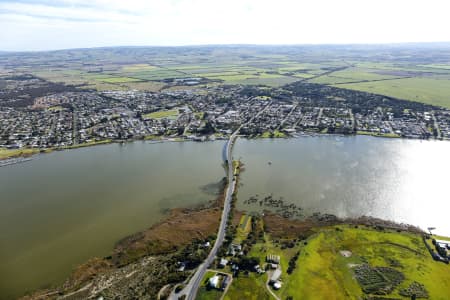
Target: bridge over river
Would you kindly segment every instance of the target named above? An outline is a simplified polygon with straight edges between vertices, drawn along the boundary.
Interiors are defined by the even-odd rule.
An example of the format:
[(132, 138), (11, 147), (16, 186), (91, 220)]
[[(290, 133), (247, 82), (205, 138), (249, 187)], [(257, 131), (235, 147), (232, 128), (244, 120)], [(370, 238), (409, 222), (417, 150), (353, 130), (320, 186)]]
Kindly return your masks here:
[(205, 274), (209, 266), (213, 263), (218, 251), (222, 245), (225, 236), (228, 218), (231, 207), (232, 196), (235, 190), (235, 186), (232, 152), (234, 144), (239, 132), (244, 125), (250, 122), (261, 114), (270, 106), (271, 102), (269, 102), (266, 107), (248, 121), (235, 130), (229, 138), (223, 149), (223, 159), (227, 166), (227, 170), (228, 186), (226, 191), (221, 219), (215, 243), (206, 260), (200, 265), (183, 290), (175, 294), (173, 290), (169, 298), (169, 299), (174, 300), (178, 299), (180, 297), (185, 296), (187, 300), (194, 300), (196, 297), (198, 289)]

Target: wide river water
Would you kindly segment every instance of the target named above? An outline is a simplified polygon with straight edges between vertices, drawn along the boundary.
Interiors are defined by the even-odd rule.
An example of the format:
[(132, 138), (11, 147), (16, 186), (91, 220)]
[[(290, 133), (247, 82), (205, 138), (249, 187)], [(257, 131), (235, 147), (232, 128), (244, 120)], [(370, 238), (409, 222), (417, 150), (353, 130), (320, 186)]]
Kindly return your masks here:
[(362, 136), (319, 136), (293, 139), (238, 140), (234, 153), (235, 159), (241, 158), (245, 166), (245, 170), (241, 176), (242, 185), (239, 189), (239, 209), (250, 211), (261, 211), (265, 209), (279, 209), (264, 205), (260, 206), (260, 201), (249, 204), (243, 204), (251, 197), (257, 195), (259, 200), (271, 195), (273, 199), (282, 199), (285, 204), (294, 204), (303, 209), (304, 216), (317, 212), (334, 214), (340, 217), (355, 217), (366, 215), (415, 225), (425, 229), (430, 226), (435, 227), (439, 233), (450, 235), (450, 222), (448, 217), (450, 209), (450, 142), (391, 139)]
[(161, 219), (167, 209), (178, 207), (191, 207), (216, 198), (217, 184), (226, 174), (222, 166), (222, 149), (225, 141), (203, 143), (160, 143), (136, 142), (122, 145), (114, 144), (66, 151), (37, 156), (32, 161), (0, 168), (0, 299), (11, 299), (27, 290), (61, 282), (75, 266), (94, 256), (101, 257), (108, 255), (117, 241), (125, 236), (147, 228)]
[[(75, 266), (94, 256), (105, 256), (111, 251), (115, 242), (125, 236), (146, 228), (159, 221), (169, 208), (194, 206), (215, 198), (216, 184), (225, 174), (222, 164), (223, 141), (203, 143), (160, 143), (136, 142), (123, 145), (115, 144), (40, 155), (28, 162), (0, 168), (0, 299), (10, 299), (28, 290), (61, 282)], [(442, 142), (375, 138), (362, 136), (352, 137), (320, 136), (291, 139), (238, 140), (234, 150), (234, 159), (241, 158), (245, 165), (238, 194), (238, 208), (250, 211), (260, 211), (266, 207), (257, 204), (244, 204), (245, 200), (257, 194), (260, 199), (268, 195), (303, 208), (302, 213), (325, 212), (344, 217), (367, 215), (413, 224), (421, 227), (436, 226), (441, 233), (450, 235), (449, 208), (450, 142)]]

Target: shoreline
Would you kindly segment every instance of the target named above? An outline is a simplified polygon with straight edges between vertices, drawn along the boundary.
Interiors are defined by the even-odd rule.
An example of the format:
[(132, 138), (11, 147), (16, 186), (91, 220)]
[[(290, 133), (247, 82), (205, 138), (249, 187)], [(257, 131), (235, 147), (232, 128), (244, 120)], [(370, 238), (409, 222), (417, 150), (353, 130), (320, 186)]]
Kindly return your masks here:
[[(103, 140), (80, 144), (70, 146), (50, 148), (28, 148), (10, 149), (0, 148), (0, 163), (11, 159), (20, 158), (27, 158), (35, 156), (39, 154), (46, 154), (55, 151), (62, 151), (89, 147), (101, 145), (133, 143), (138, 141), (154, 143), (177, 142), (204, 142), (222, 140), (226, 140), (227, 135), (222, 138), (213, 140), (197, 141), (182, 137), (161, 137), (155, 138), (155, 137), (139, 139), (119, 140)], [(361, 132), (354, 134), (327, 133), (302, 131), (290, 135), (278, 136), (252, 136), (240, 135), (240, 137), (250, 140), (267, 139), (288, 139), (304, 137), (332, 136), (343, 137), (369, 136), (379, 138), (409, 140), (432, 141), (441, 141), (446, 142), (450, 140), (446, 139), (441, 139), (431, 138), (427, 139), (404, 137), (396, 135), (396, 136), (385, 134), (381, 134), (369, 132)], [(4, 165), (0, 165), (1, 168)]]
[[(75, 266), (70, 275), (64, 279), (63, 283), (48, 288), (27, 292), (17, 299), (55, 299), (51, 296), (71, 295), (91, 289), (90, 281), (94, 280), (96, 276), (109, 273), (126, 267), (154, 257), (169, 257), (186, 248), (194, 241), (204, 239), (213, 240), (218, 227), (227, 184), (224, 176), (220, 182), (221, 186), (215, 199), (191, 208), (175, 208), (168, 210), (163, 218), (149, 228), (124, 237), (116, 241), (109, 255), (102, 258), (94, 257), (82, 264)], [(237, 214), (237, 223), (241, 214)]]
[[(117, 241), (110, 254), (102, 258), (93, 257), (83, 264), (76, 266), (69, 277), (65, 279), (64, 283), (54, 287), (45, 289), (39, 289), (18, 298), (23, 300), (60, 299), (78, 294), (82, 295), (86, 292), (98, 292), (98, 286), (104, 278), (122, 270), (134, 269), (131, 273), (123, 274), (126, 278), (137, 271), (135, 265), (146, 264), (150, 261), (168, 259), (189, 248), (192, 243), (205, 240), (214, 241), (221, 213), (225, 188), (215, 200), (200, 206), (192, 208), (176, 208), (169, 210), (166, 216), (161, 220), (147, 229), (125, 237)], [(261, 217), (267, 226), (266, 230), (272, 237), (287, 238), (300, 236), (306, 238), (315, 234), (318, 230), (338, 225), (346, 225), (355, 227), (364, 226), (383, 231), (387, 230), (415, 234), (422, 236), (427, 234), (424, 230), (412, 225), (366, 216), (355, 218), (339, 218), (330, 214), (320, 214), (312, 215), (303, 220), (284, 217), (274, 212), (266, 211)], [(244, 212), (234, 209), (230, 222), (230, 228), (237, 227)], [(175, 283), (162, 282), (161, 288), (168, 286), (173, 287), (178, 284), (182, 284), (182, 280)], [(193, 273), (183, 271), (184, 279), (189, 278)], [(189, 270), (195, 271), (195, 268)]]
[[(189, 208), (176, 208), (169, 210), (166, 216), (148, 229), (125, 237), (116, 242), (111, 254), (102, 258), (93, 258), (76, 268), (63, 285), (53, 289), (42, 291), (38, 291), (21, 299), (42, 299), (42, 293), (49, 295), (72, 295), (79, 293), (96, 292), (95, 286), (101, 284), (102, 276), (109, 276), (106, 274), (116, 273), (128, 268), (133, 270), (123, 276), (131, 276), (140, 270), (136, 265), (156, 259), (168, 264), (170, 260), (181, 252), (187, 251), (192, 243), (214, 240), (214, 236), (219, 223), (226, 184), (222, 181), (223, 185), (220, 190), (220, 195), (213, 201), (197, 207)], [(278, 225), (270, 227), (270, 233), (275, 235), (278, 230), (283, 237), (290, 232), (296, 235), (307, 235), (323, 227), (337, 225), (364, 225), (372, 227), (399, 231), (405, 231), (421, 235), (425, 234), (423, 230), (414, 226), (370, 217), (366, 217), (342, 219), (330, 214), (323, 214), (311, 215), (305, 220), (285, 218), (279, 214), (269, 213), (263, 219), (273, 221), (269, 223)], [(239, 222), (241, 211), (233, 210), (234, 216), (230, 223), (235, 224)], [(168, 140), (152, 141), (156, 143), (163, 142), (176, 142), (181, 140)], [(178, 276), (190, 276), (184, 272)], [(165, 281), (160, 281), (165, 285), (170, 284)]]

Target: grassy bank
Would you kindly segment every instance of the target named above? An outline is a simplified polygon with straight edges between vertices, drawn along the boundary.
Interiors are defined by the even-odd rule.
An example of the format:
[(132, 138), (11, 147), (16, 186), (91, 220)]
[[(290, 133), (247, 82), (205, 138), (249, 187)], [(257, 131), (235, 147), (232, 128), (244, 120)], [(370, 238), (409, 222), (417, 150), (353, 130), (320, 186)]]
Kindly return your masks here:
[(362, 131), (357, 131), (357, 134), (360, 135), (366, 135), (378, 137), (393, 138), (400, 138), (401, 136), (397, 134), (393, 133), (380, 133), (376, 132)]
[[(106, 299), (113, 299), (118, 297), (126, 299), (134, 299), (144, 295), (144, 299), (155, 299), (158, 292), (164, 285), (169, 285), (168, 292), (176, 284), (185, 280), (193, 269), (206, 258), (209, 250), (203, 246), (206, 241), (213, 242), (219, 223), (225, 188), (225, 179), (220, 184), (220, 193), (215, 200), (196, 208), (188, 209), (179, 208), (170, 210), (166, 218), (160, 222), (145, 230), (126, 237), (116, 243), (110, 255), (102, 258), (94, 258), (75, 268), (73, 272), (63, 285), (37, 291), (21, 299), (56, 299), (56, 297), (47, 297), (41, 296), (50, 294), (60, 296), (64, 295), (71, 299), (84, 299), (102, 296)], [(179, 271), (179, 262), (186, 262), (186, 270)], [(111, 282), (99, 290), (96, 286), (102, 286), (105, 280)], [(144, 281), (148, 285), (141, 285)]]
[[(429, 299), (447, 299), (450, 294), (450, 266), (432, 259), (423, 242), (421, 235), (417, 233), (380, 229), (362, 225), (337, 225), (324, 227), (312, 227), (313, 233), (308, 239), (303, 239), (304, 229), (298, 227), (301, 238), (292, 237), (290, 232), (285, 238), (277, 233), (275, 238), (270, 232), (266, 232), (264, 239), (253, 245), (247, 256), (259, 258), (263, 267), (267, 254), (280, 255), (281, 279), (282, 285), (280, 290), (273, 292), (281, 299), (370, 299), (381, 294), (390, 299), (409, 299), (408, 291), (419, 286), (425, 291)], [(251, 273), (248, 275), (235, 278), (225, 299), (230, 299), (243, 293), (250, 295), (264, 293), (265, 283), (268, 279), (267, 273), (262, 275)], [(290, 274), (286, 271), (293, 266)], [(391, 278), (397, 277), (399, 283)]]
[(13, 158), (24, 157), (28, 157), (40, 153), (49, 153), (55, 150), (60, 150), (73, 149), (98, 145), (112, 143), (112, 140), (108, 139), (108, 140), (95, 141), (79, 144), (68, 146), (51, 148), (47, 149), (32, 149), (28, 148), (14, 149), (6, 149), (0, 148), (0, 160)]
[(9, 158), (26, 157), (31, 156), (40, 152), (39, 149), (6, 149), (0, 148), (0, 160), (9, 159)]
[(72, 149), (87, 147), (98, 145), (107, 144), (114, 142), (110, 139), (105, 139), (107, 140), (94, 141), (68, 146), (58, 148), (54, 148), (57, 150)]
[(262, 138), (284, 138), (288, 136), (284, 133), (278, 130), (276, 130), (272, 132), (271, 131), (267, 131), (263, 133), (258, 137)]

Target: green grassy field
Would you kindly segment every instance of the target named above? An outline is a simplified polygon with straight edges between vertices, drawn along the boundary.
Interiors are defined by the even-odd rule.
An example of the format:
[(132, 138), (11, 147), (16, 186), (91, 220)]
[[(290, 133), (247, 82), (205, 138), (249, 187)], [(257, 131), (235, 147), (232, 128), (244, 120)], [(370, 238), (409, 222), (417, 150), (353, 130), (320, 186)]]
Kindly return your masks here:
[(307, 80), (311, 82), (345, 88), (376, 93), (403, 99), (422, 102), (446, 107), (450, 107), (450, 63), (447, 58), (442, 59), (443, 52), (437, 52), (436, 60), (430, 59), (431, 51), (424, 55), (412, 49), (390, 49), (387, 54), (375, 49), (354, 50), (333, 48), (290, 50), (281, 48), (260, 50), (255, 48), (231, 48), (199, 49), (192, 48), (180, 50), (174, 49), (159, 50), (129, 49), (122, 51), (98, 50), (87, 50), (73, 51), (67, 56), (63, 53), (51, 54), (47, 57), (30, 58), (15, 67), (14, 71), (31, 73), (50, 81), (67, 83), (98, 90), (125, 90), (132, 89), (152, 91), (193, 89), (199, 86), (184, 86), (180, 83), (175, 85), (170, 81), (177, 78), (199, 77), (214, 80), (214, 85), (225, 84), (266, 85), (276, 87), (299, 80)]
[[(429, 295), (429, 299), (447, 299), (450, 294), (450, 266), (443, 263), (434, 261), (425, 246), (420, 235), (410, 233), (389, 231), (381, 231), (361, 226), (357, 228), (345, 225), (321, 229), (308, 239), (306, 244), (298, 241), (293, 248), (281, 247), (279, 243), (274, 243), (267, 234), (264, 243), (258, 242), (247, 256), (254, 257), (259, 257), (263, 263), (267, 254), (280, 255), (280, 264), (283, 271), (281, 279), (283, 285), (281, 289), (275, 292), (282, 300), (290, 296), (294, 299), (361, 299), (366, 296), (355, 277), (354, 271), (356, 266), (366, 264), (372, 267), (388, 267), (404, 274), (404, 280), (386, 297), (405, 299), (399, 292), (416, 282), (424, 285)], [(267, 275), (258, 275), (254, 274), (247, 278), (235, 278), (232, 286), (237, 293), (238, 289), (249, 291), (248, 295), (264, 292)], [(297, 251), (300, 251), (293, 274), (287, 274), (288, 263)], [(349, 251), (350, 256), (341, 254), (342, 250)], [(234, 299), (232, 293), (229, 299)]]
[(138, 90), (151, 91), (155, 92), (156, 91), (160, 91), (165, 85), (166, 84), (161, 82), (155, 81), (145, 81), (141, 82), (132, 82), (122, 83), (121, 86), (125, 86), (129, 89), (134, 89)]
[(277, 79), (282, 78), (285, 76), (278, 74), (267, 73), (263, 70), (253, 69), (255, 70), (236, 71), (217, 73), (201, 74), (201, 76), (211, 79), (217, 79), (232, 82), (244, 82), (249, 79)]
[(368, 69), (360, 68), (356, 67), (354, 68), (349, 68), (341, 71), (333, 72), (332, 75), (334, 76), (348, 79), (352, 81), (374, 80), (378, 80), (393, 79), (399, 77), (385, 74), (380, 74), (375, 71)]
[(134, 64), (130, 65), (127, 65), (123, 67), (122, 66), (122, 71), (124, 72), (128, 72), (145, 71), (149, 71), (157, 69), (158, 67), (146, 64)]
[(179, 113), (178, 109), (172, 109), (174, 110), (169, 110), (159, 111), (147, 114), (142, 117), (146, 118), (160, 119), (163, 118), (176, 118), (179, 114)]
[(398, 78), (398, 76), (384, 75), (369, 71), (368, 69), (356, 68), (350, 68), (345, 70), (334, 72), (328, 75), (322, 76), (309, 80), (309, 82), (323, 84), (338, 84), (365, 81), (381, 80), (392, 79)]
[[(150, 82), (158, 83), (168, 79), (192, 77), (199, 77), (222, 81), (226, 84), (259, 84), (271, 86), (279, 86), (316, 75), (324, 72), (327, 67), (338, 65), (335, 61), (317, 63), (301, 62), (289, 59), (287, 55), (261, 55), (245, 58), (230, 56), (227, 52), (223, 58), (219, 52), (213, 55), (210, 61), (208, 57), (202, 57), (200, 62), (196, 56), (183, 58), (185, 62), (181, 64), (179, 60), (161, 59), (155, 57), (151, 63), (133, 63), (126, 65), (111, 63), (101, 67), (98, 62), (95, 68), (89, 67), (87, 68), (77, 64), (72, 65), (68, 64), (65, 68), (42, 69), (32, 70), (34, 74), (51, 81), (82, 85), (99, 90), (120, 90), (131, 88), (148, 90), (143, 83)], [(164, 88), (164, 85), (158, 87)]]
[(316, 72), (320, 73), (324, 71), (321, 69), (322, 65), (318, 64), (300, 64), (293, 62), (277, 61), (265, 62), (261, 61), (261, 66), (255, 66), (245, 65), (241, 66), (233, 65), (228, 66), (212, 67), (204, 69), (192, 69), (187, 71), (190, 72), (194, 75), (212, 79), (220, 80), (230, 84), (259, 84), (271, 86), (278, 86), (290, 83), (304, 78), (308, 78), (315, 75), (307, 72)]
[(431, 64), (419, 65), (417, 66), (428, 68), (439, 69), (450, 70), (450, 63), (448, 64)]
[(252, 217), (248, 215), (243, 215), (240, 220), (235, 237), (232, 243), (239, 244), (244, 240), (246, 239), (251, 230), (251, 223)]
[[(272, 299), (265, 287), (265, 283), (264, 278), (267, 276), (255, 275), (254, 273), (250, 273), (248, 276), (240, 274), (238, 278), (234, 278), (232, 283), (228, 291), (224, 297), (225, 300), (259, 300)], [(258, 276), (260, 278), (255, 278)]]
[[(446, 299), (450, 292), (450, 271), (449, 266), (433, 260), (426, 249), (420, 236), (407, 233), (383, 232), (361, 228), (356, 229), (348, 226), (340, 226), (340, 232), (333, 228), (321, 232), (309, 240), (308, 245), (303, 248), (297, 263), (299, 267), (292, 275), (282, 291), (283, 296), (292, 295), (296, 299), (358, 299), (363, 295), (362, 290), (353, 278), (352, 264), (368, 263), (372, 266), (392, 267), (402, 272), (405, 276), (405, 280), (389, 296), (402, 298), (398, 293), (401, 288), (405, 288), (414, 281), (424, 284), (429, 294), (431, 299)], [(345, 257), (340, 254), (339, 250), (347, 250), (352, 252), (352, 257)]]
[[(406, 288), (413, 280), (424, 284), (429, 293), (431, 299), (445, 299), (450, 293), (450, 275), (448, 265), (433, 260), (426, 249), (420, 237), (416, 235), (407, 233), (381, 232), (370, 229), (357, 229), (343, 226), (339, 232), (333, 229), (324, 231), (310, 241), (303, 250), (297, 263), (301, 266), (293, 275), (285, 289), (284, 294), (296, 293), (301, 298), (307, 298), (320, 290), (324, 296), (322, 299), (329, 299), (333, 294), (336, 299), (357, 298), (363, 294), (353, 277), (351, 265), (366, 262), (374, 266), (392, 266), (393, 262), (406, 278), (394, 292), (391, 296), (402, 297), (397, 292), (402, 288)], [(344, 257), (337, 252), (341, 250), (348, 250), (352, 252), (352, 256), (348, 258)]]
[(181, 78), (190, 77), (190, 76), (191, 75), (187, 74), (180, 73), (176, 71), (162, 69), (151, 71), (143, 71), (127, 73), (124, 73), (124, 75), (132, 77), (137, 79), (144, 80), (161, 80), (177, 78)]
[(322, 76), (307, 81), (320, 84), (332, 85), (336, 87), (356, 90), (370, 92), (407, 100), (420, 102), (450, 108), (450, 65), (423, 65), (405, 64), (379, 63), (366, 61), (364, 62), (354, 62), (354, 66)]
[(389, 80), (384, 81), (343, 84), (335, 85), (336, 87), (371, 92), (408, 100), (416, 101), (450, 108), (450, 80), (430, 78), (407, 78), (403, 79)]
[(125, 77), (111, 77), (113, 78), (109, 78), (101, 79), (101, 81), (108, 83), (124, 83), (133, 82), (137, 82), (141, 81), (140, 79)]
[(315, 76), (314, 74), (302, 73), (296, 73), (291, 76), (296, 77), (300, 79), (307, 79)]
[[(261, 77), (249, 78), (245, 80), (241, 81), (235, 83), (249, 85), (264, 85), (273, 87), (277, 87), (297, 81), (297, 79), (291, 77), (281, 76), (279, 77), (265, 78)], [(233, 84), (233, 82), (228, 82), (232, 84)]]

